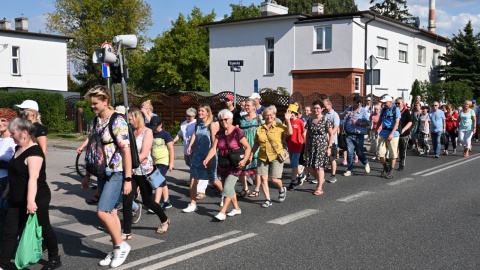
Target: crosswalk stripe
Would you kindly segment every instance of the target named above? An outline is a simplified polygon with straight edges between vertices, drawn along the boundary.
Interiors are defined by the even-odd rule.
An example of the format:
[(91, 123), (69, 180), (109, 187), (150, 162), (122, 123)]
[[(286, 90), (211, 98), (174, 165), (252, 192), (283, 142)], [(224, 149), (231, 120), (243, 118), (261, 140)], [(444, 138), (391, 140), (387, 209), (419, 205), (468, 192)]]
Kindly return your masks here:
[[(128, 242), (132, 248), (133, 249), (139, 249), (165, 242), (165, 240), (161, 240), (156, 238), (143, 236), (138, 234), (133, 234), (131, 240), (128, 240)], [(92, 240), (94, 241), (111, 246), (112, 246), (111, 238), (110, 234), (106, 236), (102, 237)]]
[(373, 193), (374, 192), (366, 191), (362, 191), (356, 194), (339, 199), (336, 201), (346, 202), (350, 202), (359, 199), (359, 198)]
[(299, 212), (281, 217), (273, 220), (268, 221), (267, 223), (275, 224), (280, 225), (284, 225), (291, 222), (295, 221), (299, 219), (307, 217), (311, 215), (313, 215), (319, 212), (319, 210), (311, 209), (306, 209)]
[(82, 237), (89, 236), (100, 233), (103, 233), (94, 226), (90, 224), (82, 224), (77, 222), (75, 223), (69, 224), (57, 227), (54, 227), (54, 230), (67, 234), (72, 235), (78, 237)]

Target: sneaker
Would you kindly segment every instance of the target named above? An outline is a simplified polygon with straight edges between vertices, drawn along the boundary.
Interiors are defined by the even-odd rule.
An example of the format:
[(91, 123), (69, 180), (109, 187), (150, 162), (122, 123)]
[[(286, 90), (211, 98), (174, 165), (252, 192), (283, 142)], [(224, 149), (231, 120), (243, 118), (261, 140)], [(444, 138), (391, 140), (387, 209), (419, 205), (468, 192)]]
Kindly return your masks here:
[(98, 230), (105, 231), (106, 229), (103, 225), (99, 225), (97, 228)]
[(223, 213), (219, 212), (215, 217), (216, 219), (220, 221), (224, 221), (226, 219), (226, 215)]
[(123, 264), (125, 261), (131, 249), (131, 247), (128, 243), (124, 242), (122, 242), (119, 246), (115, 247), (113, 251), (113, 257), (111, 262), (110, 267), (114, 268), (119, 266)]
[(197, 211), (197, 206), (196, 204), (192, 204), (190, 203), (187, 208), (186, 208), (182, 210), (184, 213), (188, 213)]
[(47, 264), (40, 269), (42, 270), (51, 270), (56, 269), (61, 267), (62, 265), (60, 258), (60, 256), (57, 256), (57, 258), (52, 260), (49, 260)]
[(352, 175), (352, 172), (349, 170), (347, 170), (343, 175), (347, 177)]
[(237, 210), (238, 209), (234, 209), (228, 213), (227, 216), (232, 217), (236, 215), (240, 215), (242, 213), (241, 209)]
[(100, 266), (108, 266), (110, 265), (113, 258), (113, 252), (109, 252), (105, 258), (106, 259), (101, 260), (99, 263)]
[(296, 186), (295, 182), (296, 181), (292, 180), (289, 185), (288, 190), (295, 190)]
[(326, 180), (328, 183), (335, 183), (337, 180), (335, 175), (331, 175), (330, 179)]
[(285, 187), (282, 188), (283, 191), (281, 192), (279, 192), (279, 199), (278, 197), (279, 202), (283, 202), (286, 198), (286, 194), (287, 188)]
[(365, 171), (367, 174), (370, 173), (370, 166), (368, 162), (365, 166)]
[(160, 205), (164, 210), (172, 207), (172, 204), (169, 199), (168, 201), (164, 202)]
[(439, 155), (435, 155), (434, 158), (439, 158)]
[(387, 165), (382, 166), (384, 167), (382, 172), (381, 177), (385, 177), (387, 176), (389, 171), (389, 166)]
[(342, 165), (346, 166), (347, 164), (347, 160), (344, 159), (342, 163)]
[(133, 211), (133, 216), (132, 223), (134, 224), (138, 223), (141, 217), (142, 211), (142, 204), (138, 204), (138, 209), (135, 211)]
[(267, 208), (271, 206), (272, 206), (272, 204), (271, 200), (266, 200), (265, 203), (264, 202), (261, 206), (264, 208)]
[(302, 173), (298, 175), (297, 180), (297, 185), (299, 186), (303, 185), (304, 181), (305, 183), (306, 178), (307, 178), (305, 173)]
[(147, 214), (154, 214), (154, 211), (150, 209), (148, 209), (147, 212)]
[(314, 184), (318, 184), (318, 181), (315, 179), (309, 181), (311, 182), (309, 183)]
[(355, 164), (359, 162), (358, 156), (355, 156), (354, 161)]
[(456, 154), (456, 149), (453, 149), (452, 154)]

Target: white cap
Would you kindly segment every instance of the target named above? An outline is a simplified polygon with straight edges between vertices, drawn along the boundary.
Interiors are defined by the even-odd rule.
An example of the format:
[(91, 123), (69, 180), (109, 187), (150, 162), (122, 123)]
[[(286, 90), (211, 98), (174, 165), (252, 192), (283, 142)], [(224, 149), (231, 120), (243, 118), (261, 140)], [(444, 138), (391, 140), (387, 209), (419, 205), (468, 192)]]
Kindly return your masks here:
[(392, 97), (387, 95), (388, 96), (383, 97), (380, 102), (384, 103), (385, 102), (392, 102), (393, 101)]
[(261, 97), (258, 93), (254, 93), (248, 98), (253, 99), (261, 99)]
[(367, 101), (371, 101), (371, 97), (367, 97)]
[(39, 107), (37, 102), (32, 100), (26, 100), (21, 103), (23, 104), (15, 105), (14, 106), (15, 108), (20, 109), (32, 109), (36, 111), (39, 111)]
[(115, 112), (116, 112), (120, 114), (125, 115), (126, 111), (126, 110), (125, 106), (121, 105), (117, 105), (119, 106), (115, 107)]

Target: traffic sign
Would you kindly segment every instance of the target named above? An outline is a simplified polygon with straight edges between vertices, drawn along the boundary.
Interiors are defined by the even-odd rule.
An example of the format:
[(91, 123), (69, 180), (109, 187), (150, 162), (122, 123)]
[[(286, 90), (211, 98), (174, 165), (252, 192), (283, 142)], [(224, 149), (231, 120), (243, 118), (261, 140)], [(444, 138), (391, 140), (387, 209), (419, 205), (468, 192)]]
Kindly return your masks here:
[(228, 60), (228, 66), (243, 66), (243, 60)]
[(378, 61), (372, 54), (365, 62), (365, 63), (369, 69), (371, 69), (375, 67), (378, 63)]
[(242, 69), (238, 66), (232, 66), (230, 68), (232, 73), (233, 72), (240, 72), (241, 70)]
[(102, 77), (105, 78), (110, 78), (110, 70), (109, 63), (102, 63)]

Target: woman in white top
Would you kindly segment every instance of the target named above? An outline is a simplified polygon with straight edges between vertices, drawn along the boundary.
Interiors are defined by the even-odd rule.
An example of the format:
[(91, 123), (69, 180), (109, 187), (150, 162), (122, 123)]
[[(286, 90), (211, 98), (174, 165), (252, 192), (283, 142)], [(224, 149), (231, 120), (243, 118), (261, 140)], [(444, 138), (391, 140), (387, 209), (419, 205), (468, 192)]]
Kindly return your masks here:
[(476, 130), (476, 115), (474, 111), (471, 107), (472, 107), (472, 101), (466, 100), (464, 103), (463, 110), (459, 111), (459, 116), (457, 120), (458, 134), (458, 140), (464, 147), (463, 157), (468, 157), (471, 150), (471, 143), (473, 134), (475, 134)]
[[(13, 110), (4, 108), (0, 108), (0, 198), (1, 202), (6, 202), (6, 196), (9, 191), (5, 192), (7, 188), (8, 184), (8, 163), (12, 158), (15, 152), (15, 144), (13, 139), (8, 129), (9, 122), (17, 116), (17, 113)], [(3, 220), (3, 214), (4, 206), (6, 208), (6, 204), (1, 203), (0, 206), (0, 220)]]

